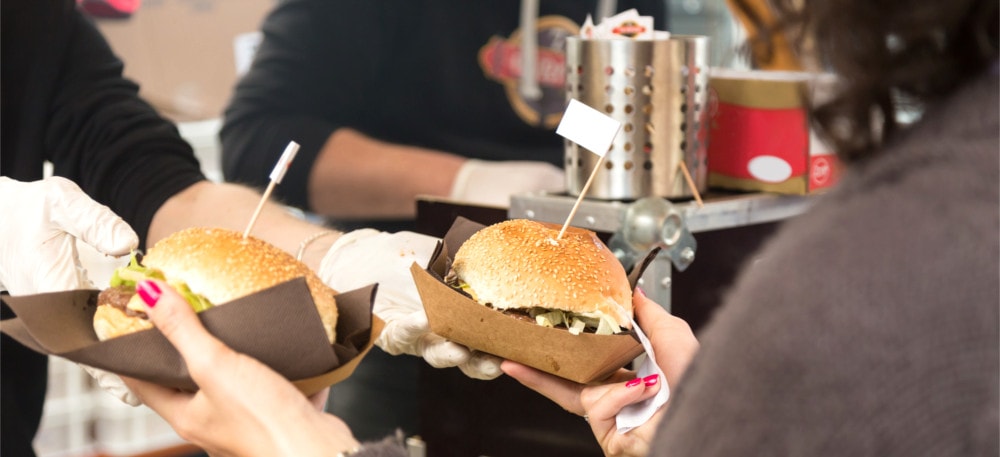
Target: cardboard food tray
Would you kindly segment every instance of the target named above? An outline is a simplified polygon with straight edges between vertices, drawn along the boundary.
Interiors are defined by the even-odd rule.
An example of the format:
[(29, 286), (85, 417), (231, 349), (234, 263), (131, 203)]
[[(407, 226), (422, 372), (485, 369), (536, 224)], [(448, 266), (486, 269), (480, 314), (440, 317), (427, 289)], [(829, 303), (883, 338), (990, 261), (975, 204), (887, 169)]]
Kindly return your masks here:
[[(335, 295), (338, 309), (336, 344), (330, 344), (304, 278), (297, 278), (199, 313), (199, 317), (207, 330), (235, 350), (256, 358), (290, 380), (308, 396), (347, 378), (372, 346), (385, 324), (370, 312), (376, 290), (375, 285)], [(197, 389), (180, 355), (159, 331), (154, 328), (103, 341), (98, 340), (92, 325), (98, 290), (77, 290), (24, 296), (3, 296), (17, 317), (0, 322), (0, 330), (36, 352), (62, 357), (72, 361), (169, 387), (192, 391)]]
[[(613, 335), (599, 335), (587, 333), (574, 335), (562, 328), (548, 328), (510, 317), (476, 302), (466, 295), (445, 284), (443, 280), (451, 264), (450, 252), (456, 252), (463, 242), (484, 225), (459, 217), (444, 238), (426, 269), (416, 264), (410, 267), (432, 330), (443, 337), (475, 349), (524, 364), (560, 377), (582, 383), (587, 383), (605, 379), (644, 352), (634, 331)], [(630, 285), (634, 288), (642, 272), (657, 253), (658, 249), (651, 252), (629, 275)]]

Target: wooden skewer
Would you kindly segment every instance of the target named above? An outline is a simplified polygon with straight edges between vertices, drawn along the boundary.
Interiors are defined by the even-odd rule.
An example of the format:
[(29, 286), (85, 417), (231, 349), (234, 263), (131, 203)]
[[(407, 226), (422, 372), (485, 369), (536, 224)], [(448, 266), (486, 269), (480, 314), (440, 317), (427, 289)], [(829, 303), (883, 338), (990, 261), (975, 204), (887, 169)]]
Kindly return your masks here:
[(699, 208), (703, 208), (704, 204), (697, 188), (688, 169), (684, 160), (680, 160), (679, 164), (689, 188), (693, 195)]
[(598, 171), (601, 167), (604, 161), (606, 154), (601, 156), (581, 191), (561, 229), (556, 239), (560, 240), (574, 216), (587, 192)]
[(276, 181), (270, 181), (270, 182), (262, 196), (262, 197), (255, 210), (242, 236), (245, 240), (249, 234), (256, 222), (260, 214), (265, 203), (268, 199), (276, 184)]
[[(694, 197), (699, 208), (703, 208), (704, 206), (702, 199), (684, 160), (683, 159), (679, 161), (679, 166), (682, 171), (688, 186)], [(646, 127), (648, 134), (652, 135), (654, 133), (654, 129), (652, 123), (647, 123)]]
[(615, 138), (621, 130), (622, 124), (600, 112), (572, 98), (555, 133), (600, 156), (591, 173), (575, 202), (567, 218), (557, 236), (556, 241), (562, 238), (605, 159)]

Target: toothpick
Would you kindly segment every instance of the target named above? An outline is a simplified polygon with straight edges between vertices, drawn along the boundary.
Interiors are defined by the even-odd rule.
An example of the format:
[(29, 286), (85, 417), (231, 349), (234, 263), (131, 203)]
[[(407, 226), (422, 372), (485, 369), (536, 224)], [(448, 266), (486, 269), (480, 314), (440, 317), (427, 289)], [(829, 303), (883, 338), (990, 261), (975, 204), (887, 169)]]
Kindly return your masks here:
[(606, 154), (601, 155), (593, 170), (581, 191), (559, 233), (556, 239), (559, 240), (563, 236), (579, 207), (597, 173), (600, 169), (605, 159)]
[(243, 234), (243, 238), (247, 237), (255, 224), (265, 204), (276, 185), (281, 182), (291, 163), (299, 149), (299, 144), (292, 140), (285, 149), (269, 176), (270, 181), (262, 196), (262, 197)]
[(573, 142), (584, 149), (599, 155), (600, 157), (573, 206), (556, 239), (561, 239), (573, 218), (602, 164), (615, 138), (621, 130), (622, 123), (591, 107), (575, 99), (571, 99), (557, 128), (556, 133)]
[[(699, 192), (695, 185), (684, 160), (680, 160), (678, 165), (681, 169), (685, 178), (686, 182), (696, 201), (699, 208), (703, 208), (704, 205)], [(654, 135), (654, 128), (652, 123), (647, 123), (646, 128), (649, 135)], [(672, 175), (671, 180), (675, 175)]]
[(679, 160), (679, 166), (682, 171), (689, 188), (693, 195), (699, 208), (703, 208), (704, 206), (702, 199), (698, 190), (692, 178), (684, 160)]

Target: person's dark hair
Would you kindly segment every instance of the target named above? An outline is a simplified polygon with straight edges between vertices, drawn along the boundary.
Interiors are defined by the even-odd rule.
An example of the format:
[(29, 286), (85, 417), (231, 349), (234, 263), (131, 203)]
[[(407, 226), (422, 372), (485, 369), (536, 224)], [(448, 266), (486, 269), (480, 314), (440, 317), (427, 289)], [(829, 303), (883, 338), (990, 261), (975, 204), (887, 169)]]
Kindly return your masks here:
[(792, 37), (796, 51), (802, 55), (807, 48), (820, 67), (837, 74), (838, 82), (833, 99), (813, 107), (813, 120), (819, 134), (831, 144), (845, 163), (859, 160), (874, 154), (883, 140), (899, 128), (895, 114), (901, 109), (916, 109), (949, 93), (961, 84), (995, 64), (998, 56), (998, 0), (899, 1), (859, 0), (824, 1), (820, 0), (772, 0), (771, 5), (777, 19), (769, 29), (752, 7), (755, 0), (731, 0), (734, 5), (758, 23), (758, 33), (752, 46), (770, 46), (776, 31)]

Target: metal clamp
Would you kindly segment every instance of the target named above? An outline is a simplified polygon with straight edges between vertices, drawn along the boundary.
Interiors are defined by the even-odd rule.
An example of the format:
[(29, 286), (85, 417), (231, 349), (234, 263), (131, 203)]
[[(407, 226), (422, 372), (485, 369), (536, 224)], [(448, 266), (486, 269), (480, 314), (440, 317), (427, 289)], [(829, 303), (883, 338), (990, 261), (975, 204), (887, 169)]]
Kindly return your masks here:
[(621, 227), (610, 237), (608, 245), (624, 265), (633, 265), (655, 247), (662, 248), (661, 255), (667, 256), (678, 271), (684, 271), (694, 260), (697, 247), (697, 242), (686, 226), (683, 213), (667, 199), (656, 197), (646, 197), (629, 204), (622, 214)]

